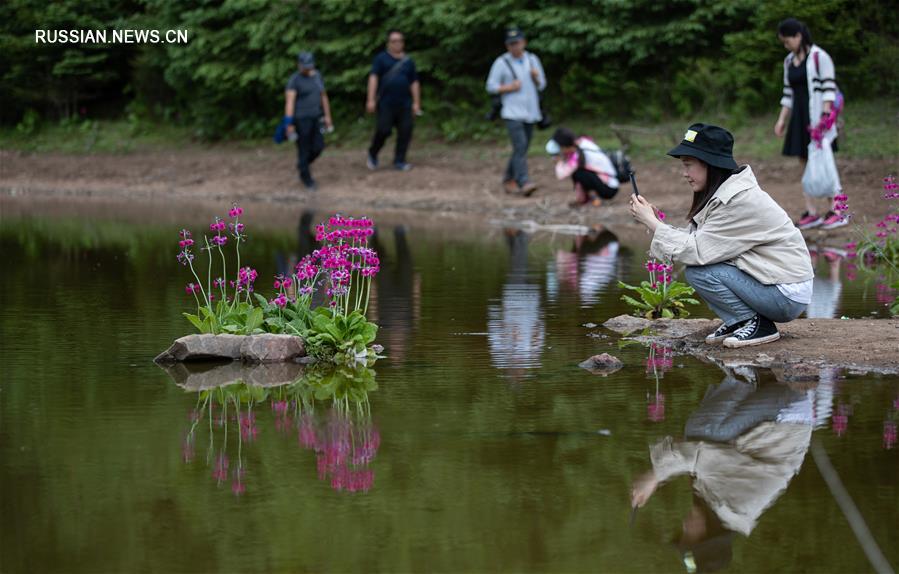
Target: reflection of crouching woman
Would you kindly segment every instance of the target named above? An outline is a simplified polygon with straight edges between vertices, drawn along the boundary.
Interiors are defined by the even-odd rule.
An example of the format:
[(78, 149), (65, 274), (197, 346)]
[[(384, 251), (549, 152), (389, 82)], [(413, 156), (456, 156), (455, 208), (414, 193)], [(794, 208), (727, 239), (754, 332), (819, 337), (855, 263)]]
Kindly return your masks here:
[(592, 194), (599, 200), (610, 199), (617, 194), (619, 187), (616, 171), (611, 161), (598, 145), (586, 136), (577, 137), (572, 131), (566, 128), (558, 128), (546, 149), (558, 157), (554, 172), (559, 180), (571, 177), (575, 187), (576, 199), (571, 206), (576, 206), (588, 203)]
[(749, 165), (738, 167), (732, 156), (733, 136), (718, 126), (693, 124), (679, 145), (667, 153), (683, 162), (683, 176), (692, 188), (693, 200), (688, 217), (690, 224), (689, 229), (678, 229), (661, 222), (656, 216), (654, 207), (640, 195), (631, 199), (631, 214), (654, 233), (650, 251), (654, 257), (686, 264), (685, 278), (724, 323), (705, 339), (709, 343), (723, 342), (728, 348), (756, 345), (776, 340), (780, 337), (774, 322), (790, 322), (804, 311), (811, 299), (813, 274), (808, 250), (801, 234), (784, 211), (758, 184)]

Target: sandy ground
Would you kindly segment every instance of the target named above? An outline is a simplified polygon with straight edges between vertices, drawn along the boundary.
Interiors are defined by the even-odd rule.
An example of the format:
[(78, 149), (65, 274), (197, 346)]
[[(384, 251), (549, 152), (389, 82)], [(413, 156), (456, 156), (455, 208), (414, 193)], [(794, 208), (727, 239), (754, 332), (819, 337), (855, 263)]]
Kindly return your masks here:
[[(243, 201), (272, 204), (276, 209), (291, 206), (355, 213), (402, 211), (410, 217), (430, 217), (467, 223), (492, 220), (531, 221), (541, 224), (605, 224), (619, 233), (630, 227), (637, 228), (627, 213), (628, 185), (619, 196), (599, 207), (572, 209), (567, 204), (573, 197), (569, 182), (555, 180), (550, 158), (540, 155), (530, 158), (531, 176), (541, 189), (529, 199), (504, 195), (499, 182), (509, 151), (508, 147), (441, 147), (413, 148), (409, 158), (416, 164), (413, 170), (402, 174), (386, 167), (372, 173), (364, 167), (364, 150), (328, 150), (313, 167), (321, 189), (315, 193), (306, 192), (297, 181), (292, 148), (271, 145), (248, 149), (228, 147), (196, 148), (174, 152), (138, 152), (126, 154), (31, 154), (0, 150), (0, 198), (73, 198), (143, 200), (149, 202)], [(882, 217), (881, 177), (896, 170), (896, 163), (885, 160), (849, 160), (838, 158), (841, 176), (857, 221)], [(691, 193), (680, 177), (677, 160), (663, 159), (635, 166), (641, 191), (679, 225), (688, 209)], [(785, 157), (750, 162), (761, 184), (791, 215), (803, 211), (798, 162)], [(839, 245), (852, 235), (850, 228), (809, 234), (810, 242)], [(391, 149), (385, 149), (382, 160), (389, 160)]]
[(691, 355), (729, 367), (745, 365), (772, 369), (786, 380), (813, 380), (819, 377), (822, 370), (840, 368), (855, 373), (899, 374), (899, 319), (857, 319), (851, 320), (829, 319), (799, 319), (778, 326), (782, 339), (763, 345), (734, 349), (705, 344), (704, 337), (720, 325), (720, 321), (705, 319), (658, 320), (654, 321), (622, 315), (608, 320), (603, 326), (617, 333), (640, 340), (660, 343), (671, 347), (677, 352)]

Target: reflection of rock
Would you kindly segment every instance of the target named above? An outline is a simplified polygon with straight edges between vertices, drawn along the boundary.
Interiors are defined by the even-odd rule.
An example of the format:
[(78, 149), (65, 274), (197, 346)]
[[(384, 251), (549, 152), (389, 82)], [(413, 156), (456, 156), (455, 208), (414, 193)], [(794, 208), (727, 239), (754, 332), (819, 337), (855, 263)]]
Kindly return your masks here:
[(241, 356), (244, 361), (266, 363), (290, 361), (305, 354), (303, 340), (299, 337), (281, 334), (260, 334), (246, 337), (241, 346)]
[(619, 334), (629, 335), (648, 328), (652, 336), (666, 338), (685, 338), (701, 334), (702, 338), (720, 324), (719, 320), (699, 319), (658, 319), (652, 320), (626, 315), (620, 315), (606, 321), (603, 326)]
[(590, 373), (603, 376), (607, 376), (619, 370), (623, 367), (623, 363), (617, 358), (604, 352), (603, 354), (595, 355), (580, 363), (579, 367), (588, 370)]
[(168, 363), (182, 361), (196, 361), (220, 359), (224, 360), (241, 358), (241, 346), (245, 337), (236, 335), (191, 334), (177, 339), (170, 348), (156, 357), (155, 361), (159, 363)]
[(250, 385), (263, 386), (278, 386), (293, 383), (304, 374), (304, 366), (290, 362), (249, 365), (238, 362), (214, 365), (207, 364), (203, 365), (179, 363), (166, 365), (162, 367), (178, 386), (190, 391), (197, 391), (220, 387), (240, 382)]
[(205, 334), (194, 334), (178, 338), (170, 348), (156, 357), (154, 362), (161, 363), (242, 359), (247, 362), (256, 363), (292, 361), (305, 355), (303, 338), (290, 335), (265, 334), (248, 336), (224, 334), (219, 335)]
[(771, 369), (778, 381), (787, 382), (803, 382), (818, 381), (821, 375), (822, 369), (821, 364), (814, 364), (802, 362), (798, 363), (786, 364)]

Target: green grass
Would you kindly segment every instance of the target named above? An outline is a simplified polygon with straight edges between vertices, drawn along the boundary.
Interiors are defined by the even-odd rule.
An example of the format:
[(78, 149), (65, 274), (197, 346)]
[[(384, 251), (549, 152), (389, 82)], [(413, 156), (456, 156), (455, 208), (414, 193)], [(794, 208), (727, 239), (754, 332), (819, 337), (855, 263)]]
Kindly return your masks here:
[[(84, 120), (0, 128), (0, 148), (37, 153), (55, 152), (75, 154), (90, 153), (129, 153), (141, 151), (194, 149), (220, 146), (250, 148), (269, 143), (270, 138), (234, 139), (214, 143), (202, 142), (190, 127), (136, 119), (132, 116), (127, 120)], [(606, 118), (587, 117), (566, 119), (561, 124), (592, 137), (604, 148), (618, 149), (623, 145), (609, 127), (613, 124), (621, 124), (633, 129), (621, 130), (629, 142), (631, 156), (642, 161), (665, 158), (665, 152), (678, 142), (686, 127), (695, 121), (718, 124), (731, 130), (735, 136), (735, 156), (748, 159), (778, 157), (783, 141), (772, 134), (778, 110), (774, 109), (768, 114), (749, 118), (729, 117), (721, 114), (699, 115), (686, 119), (675, 119), (652, 123), (627, 120), (619, 122)], [(845, 126), (840, 142), (840, 157), (887, 159), (899, 157), (899, 99), (848, 103), (844, 116)], [(414, 146), (433, 150), (469, 146), (507, 145), (505, 130), (500, 122), (490, 124), (475, 116), (436, 120), (426, 115), (416, 123)], [(328, 137), (329, 145), (338, 148), (361, 148), (367, 145), (374, 123), (370, 116), (337, 121), (336, 132)], [(530, 154), (543, 155), (543, 145), (551, 136), (553, 129), (535, 132)]]

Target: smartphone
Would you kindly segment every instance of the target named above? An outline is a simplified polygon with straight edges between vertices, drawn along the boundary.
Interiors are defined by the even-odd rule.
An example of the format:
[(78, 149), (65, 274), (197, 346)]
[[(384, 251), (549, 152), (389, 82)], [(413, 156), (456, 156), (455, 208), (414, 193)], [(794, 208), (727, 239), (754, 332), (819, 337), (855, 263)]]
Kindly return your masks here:
[(636, 180), (635, 172), (631, 171), (630, 173), (629, 171), (629, 176), (632, 187), (633, 193), (635, 196), (639, 196), (639, 193), (637, 185)]

